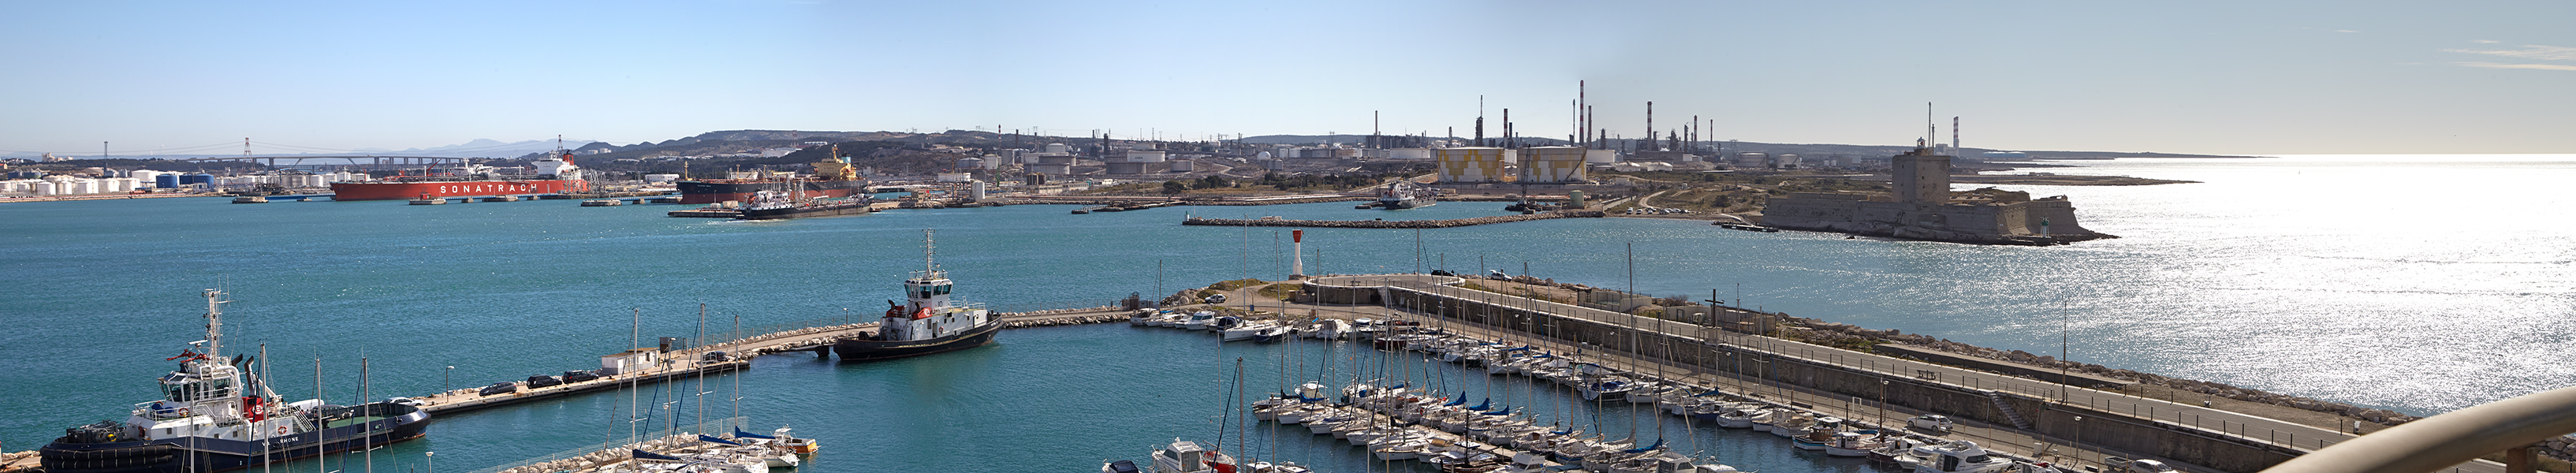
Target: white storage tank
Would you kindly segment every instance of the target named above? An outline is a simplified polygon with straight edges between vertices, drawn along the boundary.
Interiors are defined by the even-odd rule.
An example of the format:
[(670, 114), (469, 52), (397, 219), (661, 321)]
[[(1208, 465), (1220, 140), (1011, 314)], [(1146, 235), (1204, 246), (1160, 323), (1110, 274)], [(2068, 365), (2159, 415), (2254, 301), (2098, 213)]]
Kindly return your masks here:
[(1067, 153), (1071, 152), (1071, 148), (1067, 145), (1059, 143), (1052, 143), (1043, 146), (1042, 152), (1051, 154), (1058, 153)]
[(36, 195), (56, 195), (58, 187), (57, 183), (49, 181), (37, 181), (30, 184), (31, 194)]

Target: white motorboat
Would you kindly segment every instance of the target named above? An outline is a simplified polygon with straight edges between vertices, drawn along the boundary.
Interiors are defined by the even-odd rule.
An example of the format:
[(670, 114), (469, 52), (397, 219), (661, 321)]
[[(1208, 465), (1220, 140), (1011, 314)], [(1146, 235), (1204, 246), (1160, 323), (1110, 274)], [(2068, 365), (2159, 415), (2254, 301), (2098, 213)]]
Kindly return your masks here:
[(1235, 462), (1231, 456), (1219, 451), (1204, 450), (1193, 442), (1176, 439), (1166, 448), (1156, 450), (1153, 455), (1154, 473), (1209, 473), (1234, 470)]
[(1275, 322), (1269, 321), (1250, 321), (1240, 323), (1221, 331), (1221, 339), (1228, 342), (1255, 339), (1265, 330), (1273, 328), (1284, 328)]
[(1990, 455), (1973, 441), (1961, 440), (1953, 440), (1938, 446), (1928, 447), (1930, 455), (1909, 466), (1914, 471), (1920, 473), (1936, 472), (1943, 473), (1968, 473), (1999, 472), (2012, 466), (2014, 462), (2006, 458)]

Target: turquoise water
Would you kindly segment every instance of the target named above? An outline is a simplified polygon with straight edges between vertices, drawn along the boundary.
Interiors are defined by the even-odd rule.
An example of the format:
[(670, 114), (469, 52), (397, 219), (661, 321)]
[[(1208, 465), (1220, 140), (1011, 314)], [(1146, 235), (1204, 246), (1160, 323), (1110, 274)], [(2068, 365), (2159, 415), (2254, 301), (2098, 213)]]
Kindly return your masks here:
[[(321, 358), (331, 399), (351, 400), (363, 356), (378, 398), (591, 367), (594, 357), (628, 347), (630, 317), (640, 312), (643, 338), (696, 336), (698, 303), (709, 307), (708, 332), (723, 333), (737, 315), (745, 327), (878, 312), (907, 272), (921, 266), (920, 229), (939, 228), (941, 262), (960, 282), (960, 296), (1007, 310), (1088, 305), (1246, 276), (1277, 278), (1286, 272), (1286, 230), (1178, 226), (1185, 213), (1224, 218), (1409, 219), (1499, 215), (1503, 204), (1454, 202), (1408, 211), (1356, 211), (1347, 204), (1177, 208), (1072, 216), (1065, 205), (892, 211), (866, 216), (751, 223), (661, 217), (675, 206), (576, 207), (566, 200), (411, 207), (398, 202), (291, 202), (234, 206), (219, 198), (0, 204), (0, 269), (14, 289), (0, 293), (0, 357), (0, 448), (28, 450), (72, 425), (114, 417), (153, 394), (149, 380), (171, 367), (159, 361), (200, 336), (198, 289), (221, 286), (235, 293), (226, 320), (230, 353), (268, 343), (284, 395), (310, 397), (312, 360)], [(1636, 219), (1568, 219), (1431, 230), (1309, 229), (1306, 264), (1312, 274), (1492, 268), (1612, 288), (1628, 286), (1623, 244), (1634, 243), (1638, 291), (1659, 295), (1742, 297), (1746, 306), (2054, 355), (2060, 330), (2070, 331), (2077, 360), (2417, 412), (2433, 412), (2576, 383), (2564, 356), (2576, 339), (2575, 224), (2554, 216), (2574, 201), (2550, 190), (2576, 177), (2576, 155), (2495, 157), (2301, 157), (2255, 160), (2129, 160), (2080, 163), (2109, 173), (2206, 181), (2201, 184), (2134, 187), (2019, 187), (2040, 195), (2071, 194), (2087, 227), (2128, 237), (2049, 249), (1843, 239), (1839, 234), (1731, 232), (1692, 222)], [(763, 359), (747, 377), (746, 412), (758, 426), (785, 423), (828, 443), (817, 471), (1049, 469), (1092, 468), (1103, 458), (1134, 458), (1175, 436), (1210, 442), (1228, 355), (1203, 338), (1103, 326), (1006, 331), (998, 348), (916, 361), (844, 366), (789, 357)], [(439, 450), (442, 471), (489, 466), (604, 440), (613, 428), (605, 395), (441, 418), (429, 439), (384, 450), (401, 456)], [(1725, 462), (1764, 471), (1831, 470), (1835, 464), (1764, 460), (1765, 444), (1712, 442), (1708, 448)], [(1330, 466), (1329, 454), (1292, 450), (1283, 438), (1283, 458)], [(1256, 380), (1265, 360), (1245, 353)]]

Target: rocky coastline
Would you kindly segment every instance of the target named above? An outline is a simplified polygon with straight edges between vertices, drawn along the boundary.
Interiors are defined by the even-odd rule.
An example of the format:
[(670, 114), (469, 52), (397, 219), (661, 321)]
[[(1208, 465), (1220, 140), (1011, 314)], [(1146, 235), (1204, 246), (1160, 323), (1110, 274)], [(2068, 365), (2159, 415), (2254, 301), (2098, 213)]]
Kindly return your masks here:
[(1560, 218), (1598, 218), (1606, 216), (1606, 212), (1595, 210), (1570, 210), (1518, 215), (1509, 215), (1439, 220), (1294, 220), (1274, 218), (1252, 219), (1217, 219), (1190, 217), (1183, 220), (1182, 225), (1220, 226), (1301, 227), (1336, 228), (1385, 228), (1408, 229), (1443, 228)]

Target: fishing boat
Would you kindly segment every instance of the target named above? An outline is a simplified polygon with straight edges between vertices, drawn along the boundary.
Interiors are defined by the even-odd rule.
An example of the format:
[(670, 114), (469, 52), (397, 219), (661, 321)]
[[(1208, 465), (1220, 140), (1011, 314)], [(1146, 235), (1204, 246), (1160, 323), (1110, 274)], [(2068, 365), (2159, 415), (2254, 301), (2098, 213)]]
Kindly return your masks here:
[(422, 437), (430, 416), (414, 406), (389, 401), (352, 406), (330, 405), (319, 399), (283, 404), (261, 374), (251, 373), (245, 365), (255, 360), (222, 354), (221, 290), (204, 290), (207, 303), (205, 339), (190, 343), (179, 355), (165, 360), (179, 362), (179, 367), (157, 380), (162, 399), (139, 404), (124, 421), (108, 421), (68, 428), (65, 435), (40, 448), (40, 464), (46, 471), (92, 473), (146, 472), (159, 473), (194, 473), (242, 469), (336, 452), (359, 450)]
[(950, 299), (954, 284), (935, 261), (935, 242), (933, 231), (925, 230), (925, 269), (903, 282), (909, 303), (897, 304), (892, 301), (877, 330), (872, 336), (844, 338), (835, 342), (833, 349), (845, 362), (878, 360), (934, 354), (982, 346), (992, 342), (1002, 323), (980, 304), (955, 304)]

